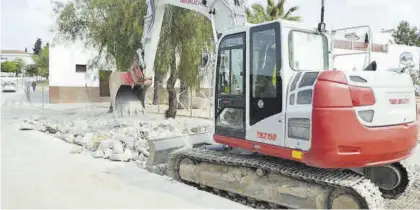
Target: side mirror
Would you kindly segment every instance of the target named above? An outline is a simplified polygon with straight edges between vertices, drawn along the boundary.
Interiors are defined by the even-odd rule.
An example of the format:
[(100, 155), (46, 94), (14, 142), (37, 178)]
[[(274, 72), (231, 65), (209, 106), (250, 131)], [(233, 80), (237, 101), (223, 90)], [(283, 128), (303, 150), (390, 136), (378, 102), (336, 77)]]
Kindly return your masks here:
[(407, 66), (412, 64), (413, 62), (413, 54), (410, 52), (403, 52), (400, 56), (400, 64), (404, 66)]
[(210, 57), (208, 53), (202, 53), (201, 57), (200, 66), (200, 67), (204, 68), (208, 66), (210, 58)]

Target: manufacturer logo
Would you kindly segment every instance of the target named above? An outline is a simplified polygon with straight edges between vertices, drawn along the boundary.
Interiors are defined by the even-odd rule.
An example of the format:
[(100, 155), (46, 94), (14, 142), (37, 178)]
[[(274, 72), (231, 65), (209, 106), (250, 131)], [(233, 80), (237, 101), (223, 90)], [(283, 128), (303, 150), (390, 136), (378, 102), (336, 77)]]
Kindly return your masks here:
[(406, 99), (389, 99), (390, 104), (407, 104), (409, 103), (409, 99), (405, 98)]
[(202, 0), (180, 0), (181, 3), (190, 4), (198, 5), (202, 4)]

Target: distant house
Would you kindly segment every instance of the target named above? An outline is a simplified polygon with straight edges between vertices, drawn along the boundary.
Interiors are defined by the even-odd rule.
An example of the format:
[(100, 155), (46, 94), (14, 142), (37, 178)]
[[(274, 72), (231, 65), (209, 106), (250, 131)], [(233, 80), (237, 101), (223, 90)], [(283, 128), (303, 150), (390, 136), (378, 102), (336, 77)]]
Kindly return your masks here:
[(99, 80), (99, 69), (89, 67), (88, 63), (99, 53), (91, 48), (86, 48), (82, 42), (79, 39), (78, 41), (66, 43), (51, 43), (49, 51), (49, 102), (54, 104), (57, 103), (78, 103), (101, 102), (105, 102), (109, 101), (108, 81)]
[[(376, 61), (378, 70), (384, 70), (396, 68), (400, 68), (400, 55), (405, 52), (411, 52), (413, 56), (413, 60), (414, 70), (420, 70), (420, 47), (410, 46), (395, 44), (392, 35), (393, 30), (383, 30), (379, 33), (377, 32), (372, 34), (373, 38), (373, 41), (371, 57), (371, 61)], [(351, 71), (355, 69), (362, 69), (368, 64), (365, 63), (366, 55), (364, 54), (358, 54), (360, 55), (355, 55), (339, 57), (335, 58), (334, 67), (337, 69), (347, 71)], [(340, 54), (352, 53), (366, 51), (368, 46), (362, 40), (353, 42), (351, 41), (340, 39), (342, 40), (334, 40), (334, 52)]]
[(32, 54), (24, 51), (18, 50), (1, 50), (1, 62), (8, 61), (12, 61), (18, 58), (20, 58), (24, 61), (26, 65), (30, 64), (34, 64), (34, 62), (32, 58)]

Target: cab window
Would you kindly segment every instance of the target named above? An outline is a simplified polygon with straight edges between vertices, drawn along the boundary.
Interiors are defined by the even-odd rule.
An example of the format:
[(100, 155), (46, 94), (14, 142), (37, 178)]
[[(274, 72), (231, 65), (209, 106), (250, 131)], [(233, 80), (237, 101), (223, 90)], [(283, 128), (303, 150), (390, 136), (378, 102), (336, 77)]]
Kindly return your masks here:
[(327, 38), (323, 35), (311, 32), (291, 30), (289, 34), (289, 59), (290, 67), (294, 70), (306, 70), (304, 71), (312, 70), (319, 71), (323, 70), (328, 69), (328, 43)]
[(218, 58), (217, 75), (217, 93), (224, 95), (242, 95), (244, 90), (243, 87), (244, 61), (244, 52), (245, 48), (244, 41), (244, 34), (238, 34), (225, 37), (220, 45)]

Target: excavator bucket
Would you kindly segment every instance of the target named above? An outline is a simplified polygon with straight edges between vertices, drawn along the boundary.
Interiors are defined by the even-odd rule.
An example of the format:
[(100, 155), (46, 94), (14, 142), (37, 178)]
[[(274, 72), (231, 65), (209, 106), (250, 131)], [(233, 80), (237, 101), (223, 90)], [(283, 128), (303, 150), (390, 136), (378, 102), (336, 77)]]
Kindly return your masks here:
[(145, 93), (146, 88), (140, 84), (136, 84), (132, 86), (134, 83), (129, 73), (127, 72), (119, 72), (115, 71), (110, 74), (109, 80), (109, 84), (111, 104), (112, 111), (118, 115), (125, 116), (130, 116), (144, 114), (144, 103)]

